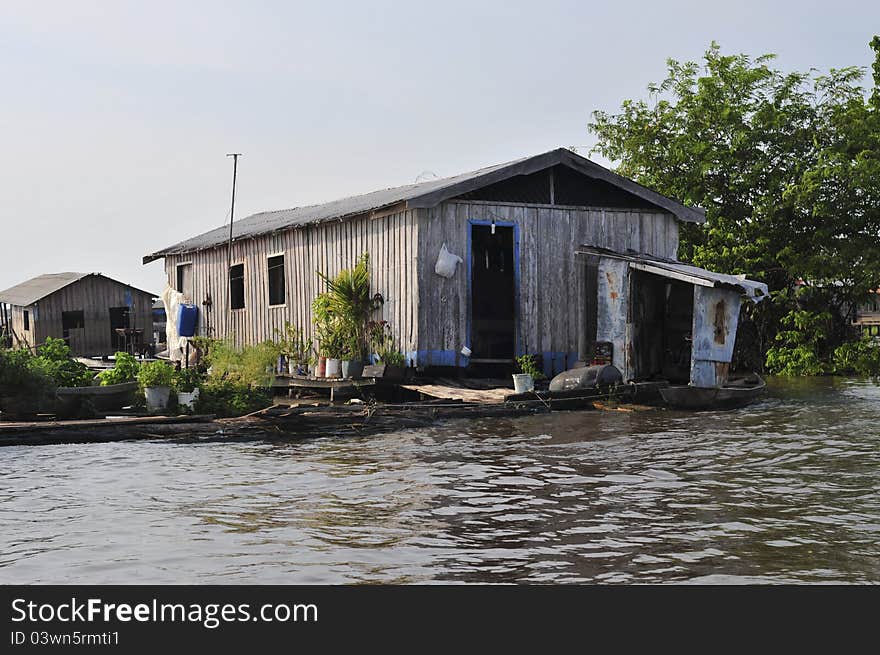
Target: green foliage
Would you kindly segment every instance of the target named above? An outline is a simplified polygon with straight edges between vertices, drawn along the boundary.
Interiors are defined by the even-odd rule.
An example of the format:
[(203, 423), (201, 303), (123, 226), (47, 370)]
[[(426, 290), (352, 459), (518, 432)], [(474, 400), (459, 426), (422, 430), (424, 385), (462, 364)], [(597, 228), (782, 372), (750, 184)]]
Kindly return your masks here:
[(303, 331), (300, 327), (292, 325), (290, 322), (285, 322), (285, 327), (283, 332), (275, 332), (280, 337), (278, 343), (282, 353), (286, 354), (294, 363), (302, 365), (308, 364), (311, 358), (312, 346), (312, 341), (304, 337)]
[(880, 344), (872, 337), (865, 334), (861, 339), (845, 343), (836, 348), (832, 357), (834, 373), (844, 375), (854, 374), (867, 377), (880, 377)]
[(195, 388), (200, 386), (205, 381), (205, 374), (200, 371), (197, 367), (192, 366), (188, 368), (182, 368), (174, 372), (173, 382), (173, 386), (177, 391), (186, 392), (192, 392)]
[(387, 321), (373, 321), (368, 324), (368, 334), (370, 346), (373, 353), (375, 353), (379, 362), (384, 364), (396, 366), (405, 366), (406, 362), (405, 356), (402, 354), (397, 346), (390, 326)]
[[(714, 42), (699, 63), (668, 60), (665, 80), (648, 86), (650, 100), (624, 100), (619, 113), (594, 112), (590, 129), (599, 139), (594, 151), (619, 164), (616, 170), (662, 193), (706, 210), (706, 224), (682, 226), (680, 258), (713, 270), (746, 274), (767, 283), (772, 293), (792, 289), (802, 280), (814, 289), (814, 307), (831, 312), (830, 341), (839, 342), (846, 336), (849, 310), (869, 290), (880, 286), (880, 115), (880, 38), (874, 37), (874, 91), (869, 102), (860, 83), (864, 69), (849, 66), (822, 74), (815, 71), (786, 73), (772, 67), (773, 56), (724, 55)], [(779, 364), (780, 346), (774, 338), (783, 316), (802, 308), (793, 294), (782, 294), (775, 303), (761, 303), (748, 319), (758, 332), (754, 347), (762, 351), (775, 343), (773, 360), (785, 370), (791, 366)], [(816, 370), (815, 362), (804, 354), (794, 368)]]
[(372, 312), (377, 308), (370, 294), (369, 256), (364, 252), (353, 269), (343, 269), (332, 279), (319, 272), (319, 276), (326, 284), (327, 290), (316, 298), (313, 304), (313, 313), (321, 354), (327, 357), (358, 360), (364, 357), (367, 340), (368, 323)]
[(142, 388), (151, 387), (173, 386), (175, 372), (173, 367), (169, 364), (160, 360), (148, 362), (140, 366), (137, 376), (138, 382)]
[(211, 371), (211, 378), (229, 380), (254, 387), (269, 387), (274, 379), (274, 373), (281, 350), (279, 345), (271, 341), (267, 341), (252, 345), (242, 346), (237, 346), (230, 340), (225, 341), (215, 341), (211, 346), (210, 352), (205, 358), (205, 362)]
[(766, 366), (768, 371), (774, 374), (789, 376), (820, 375), (826, 372), (827, 368), (820, 357), (828, 334), (828, 327), (831, 317), (828, 312), (815, 313), (804, 310), (793, 310), (781, 319), (781, 324), (785, 329), (779, 331), (775, 338), (777, 343), (767, 351)]
[(544, 374), (537, 366), (537, 361), (535, 356), (530, 354), (526, 354), (516, 358), (516, 363), (518, 372), (532, 376), (533, 380), (537, 381), (547, 378)]
[(31, 366), (41, 370), (54, 386), (69, 387), (78, 387), (91, 386), (93, 379), (93, 375), (89, 370), (87, 366), (71, 358), (71, 351), (68, 345), (64, 340), (49, 337), (38, 349), (37, 356), (31, 361)]
[(101, 386), (106, 386), (135, 381), (137, 378), (139, 368), (139, 364), (133, 355), (123, 352), (115, 352), (115, 364), (113, 368), (101, 372), (98, 376)]
[(251, 385), (231, 380), (218, 379), (212, 377), (200, 387), (200, 394), (195, 405), (195, 412), (205, 414), (213, 414), (219, 417), (239, 416), (253, 412), (271, 405), (272, 401), (271, 394), (265, 389), (252, 387)]
[(52, 381), (41, 367), (34, 365), (34, 357), (28, 349), (0, 349), (0, 397), (29, 396), (42, 396), (53, 387)]

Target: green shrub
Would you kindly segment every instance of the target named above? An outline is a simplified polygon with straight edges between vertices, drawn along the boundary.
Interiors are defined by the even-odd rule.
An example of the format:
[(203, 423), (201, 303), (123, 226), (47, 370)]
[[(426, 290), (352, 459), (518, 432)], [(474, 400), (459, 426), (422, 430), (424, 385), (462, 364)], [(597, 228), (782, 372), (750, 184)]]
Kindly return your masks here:
[(115, 355), (115, 365), (113, 369), (109, 369), (100, 373), (98, 377), (102, 386), (106, 386), (134, 381), (137, 379), (138, 371), (140, 367), (135, 357), (128, 353), (118, 351)]
[(240, 347), (234, 345), (229, 341), (218, 341), (213, 344), (206, 361), (211, 371), (211, 378), (229, 380), (255, 387), (269, 387), (273, 380), (278, 358), (281, 353), (280, 346), (271, 341)]
[(200, 394), (195, 406), (195, 411), (204, 414), (213, 414), (219, 417), (226, 417), (239, 416), (257, 411), (271, 405), (272, 401), (271, 393), (267, 389), (257, 388), (239, 381), (224, 379), (209, 378), (200, 388)]
[(161, 360), (144, 363), (139, 369), (137, 376), (140, 386), (144, 388), (149, 387), (172, 386), (174, 381), (174, 370), (172, 366)]
[(93, 375), (86, 365), (73, 359), (68, 345), (64, 340), (49, 337), (44, 344), (39, 347), (37, 356), (31, 361), (31, 366), (41, 370), (54, 386), (69, 387), (78, 387), (91, 386), (93, 379)]
[(830, 314), (826, 312), (816, 313), (803, 310), (793, 310), (781, 319), (781, 324), (789, 329), (780, 331), (776, 336), (776, 344), (767, 351), (766, 366), (769, 373), (787, 376), (805, 376), (820, 375), (827, 372), (827, 368), (820, 355), (826, 341)]
[(52, 388), (53, 382), (42, 368), (34, 364), (35, 358), (28, 349), (0, 349), (0, 396), (37, 395), (43, 395)]
[(843, 375), (854, 374), (869, 377), (880, 377), (880, 346), (870, 335), (865, 335), (859, 340), (845, 343), (835, 349), (832, 360), (835, 373)]

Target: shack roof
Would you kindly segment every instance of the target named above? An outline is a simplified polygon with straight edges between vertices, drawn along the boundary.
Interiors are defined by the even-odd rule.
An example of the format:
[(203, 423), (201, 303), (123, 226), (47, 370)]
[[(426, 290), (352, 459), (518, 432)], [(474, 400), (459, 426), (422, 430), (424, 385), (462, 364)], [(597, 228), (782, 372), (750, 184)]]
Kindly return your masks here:
[(134, 291), (154, 297), (156, 294), (141, 290), (98, 273), (63, 272), (39, 275), (0, 292), (0, 301), (11, 305), (22, 306), (26, 307), (60, 290), (69, 285), (91, 276), (101, 277), (130, 288)]
[(593, 246), (585, 245), (578, 248), (577, 255), (592, 255), (629, 261), (631, 268), (696, 285), (730, 289), (738, 292), (757, 303), (769, 295), (768, 285), (748, 279), (743, 275), (734, 275), (718, 273), (673, 260), (660, 258), (647, 254), (631, 252), (620, 253)]
[[(333, 220), (338, 220), (404, 203), (407, 209), (433, 207), (446, 200), (518, 175), (527, 175), (561, 164), (589, 177), (607, 182), (671, 213), (684, 222), (705, 223), (704, 210), (687, 206), (617, 174), (567, 149), (559, 148), (548, 152), (450, 177), (376, 191), (361, 195), (348, 197), (322, 204), (254, 214), (233, 223), (233, 240), (254, 237), (285, 229)], [(223, 226), (145, 256), (142, 260), (144, 264), (171, 254), (178, 254), (211, 248), (226, 243), (229, 238), (229, 226)]]

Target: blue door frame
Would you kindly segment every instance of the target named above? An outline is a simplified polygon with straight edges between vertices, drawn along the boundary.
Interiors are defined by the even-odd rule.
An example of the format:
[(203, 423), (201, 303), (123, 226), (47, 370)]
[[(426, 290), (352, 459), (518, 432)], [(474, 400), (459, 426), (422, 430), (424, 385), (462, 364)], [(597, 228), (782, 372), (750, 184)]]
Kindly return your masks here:
[[(473, 282), (472, 257), (472, 242), (473, 226), (480, 226), (513, 227), (514, 294), (514, 356), (521, 356), (520, 334), (520, 228), (518, 223), (508, 221), (469, 219), (467, 237), (467, 299), (466, 344), (469, 349), (472, 345), (472, 288)], [(466, 360), (464, 366), (470, 363)]]

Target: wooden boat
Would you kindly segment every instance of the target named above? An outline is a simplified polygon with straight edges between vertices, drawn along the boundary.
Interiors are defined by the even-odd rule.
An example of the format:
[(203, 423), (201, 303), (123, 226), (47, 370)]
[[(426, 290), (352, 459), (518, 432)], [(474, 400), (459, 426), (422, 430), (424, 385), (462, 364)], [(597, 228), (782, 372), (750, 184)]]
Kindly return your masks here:
[(63, 408), (72, 408), (88, 400), (96, 411), (110, 411), (117, 410), (133, 402), (134, 394), (139, 384), (135, 381), (112, 385), (80, 387), (60, 387), (56, 389), (56, 395)]
[(715, 388), (701, 388), (688, 385), (672, 385), (660, 388), (659, 392), (664, 402), (671, 408), (691, 410), (725, 409), (741, 407), (756, 401), (766, 391), (766, 382), (756, 375), (752, 377), (732, 381), (723, 386)]

